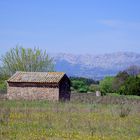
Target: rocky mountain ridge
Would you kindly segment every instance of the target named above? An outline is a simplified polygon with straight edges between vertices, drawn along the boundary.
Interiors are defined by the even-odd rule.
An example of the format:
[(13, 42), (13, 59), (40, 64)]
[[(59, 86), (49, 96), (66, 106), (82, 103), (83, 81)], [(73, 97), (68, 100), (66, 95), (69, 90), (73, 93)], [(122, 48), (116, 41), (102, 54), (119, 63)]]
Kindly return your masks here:
[(65, 72), (70, 76), (86, 77), (96, 79), (101, 79), (106, 76), (109, 76), (117, 74), (117, 72), (121, 71), (132, 65), (139, 65), (140, 67), (140, 55), (139, 53), (127, 52), (119, 52), (115, 53), (111, 53), (98, 55), (86, 54), (81, 55), (69, 54), (65, 53), (51, 54), (51, 55), (54, 59), (55, 64), (57, 72), (58, 71), (63, 71)]

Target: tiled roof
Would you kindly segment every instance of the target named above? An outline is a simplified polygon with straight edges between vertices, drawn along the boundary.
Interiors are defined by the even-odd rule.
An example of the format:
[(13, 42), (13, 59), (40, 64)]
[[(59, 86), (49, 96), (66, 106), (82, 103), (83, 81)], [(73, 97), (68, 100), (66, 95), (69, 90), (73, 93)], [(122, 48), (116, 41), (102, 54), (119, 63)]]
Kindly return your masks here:
[(65, 74), (66, 73), (60, 72), (17, 72), (6, 82), (19, 82), (17, 83), (21, 82), (25, 82), (40, 83), (58, 83), (62, 78)]

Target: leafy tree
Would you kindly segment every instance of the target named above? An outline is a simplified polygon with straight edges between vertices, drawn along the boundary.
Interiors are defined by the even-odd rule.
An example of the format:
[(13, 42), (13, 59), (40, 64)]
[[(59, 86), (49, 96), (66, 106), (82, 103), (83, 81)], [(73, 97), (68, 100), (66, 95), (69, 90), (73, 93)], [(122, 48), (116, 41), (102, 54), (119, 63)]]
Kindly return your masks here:
[(70, 77), (71, 83), (72, 85), (71, 90), (74, 91), (82, 93), (93, 92), (95, 92), (95, 89), (92, 89), (96, 86), (93, 87), (92, 85), (98, 85), (99, 83), (99, 82), (92, 79), (85, 78), (81, 77)]
[(130, 67), (126, 69), (126, 72), (131, 76), (138, 76), (136, 75), (140, 74), (140, 66), (133, 65), (131, 66)]
[(0, 95), (2, 93), (6, 93), (7, 87), (6, 81), (9, 77), (6, 75), (2, 75), (4, 74), (0, 73)]
[(129, 75), (126, 71), (121, 71), (123, 72), (119, 72), (115, 77), (113, 83), (113, 89), (116, 91), (118, 91), (120, 87), (124, 84), (124, 82), (128, 79)]
[(71, 81), (73, 89), (77, 91), (78, 92), (87, 92), (88, 91), (88, 87), (85, 83), (84, 81), (78, 80), (73, 80)]
[(83, 93), (87, 93), (88, 91), (88, 87), (86, 85), (85, 87), (81, 87), (78, 91), (78, 92)]
[(91, 84), (88, 89), (89, 89), (90, 92), (95, 92), (100, 90), (99, 85), (97, 84)]
[(137, 77), (130, 76), (132, 77), (130, 77), (125, 81), (124, 85), (121, 86), (119, 92), (121, 93), (119, 94), (130, 95), (136, 95), (140, 96), (140, 78), (136, 76)]
[(17, 45), (17, 47), (12, 49), (6, 53), (6, 54), (2, 56), (0, 60), (1, 60), (2, 64), (2, 73), (5, 74), (9, 75), (9, 76), (13, 74), (17, 71), (27, 71), (31, 72), (42, 71), (40, 72), (47, 71), (53, 71), (54, 69), (53, 63), (53, 59), (49, 57), (45, 50), (43, 51), (37, 48), (32, 49), (30, 48), (26, 49), (22, 47), (18, 47)]
[(113, 88), (113, 84), (112, 86), (114, 79), (114, 77), (108, 77), (110, 76), (106, 77), (101, 81), (100, 82), (99, 86), (101, 91), (103, 94), (110, 93), (114, 92)]
[(72, 81), (74, 80), (78, 81), (82, 81), (87, 85), (95, 84), (99, 84), (99, 82), (92, 79), (81, 77), (70, 77), (71, 82)]

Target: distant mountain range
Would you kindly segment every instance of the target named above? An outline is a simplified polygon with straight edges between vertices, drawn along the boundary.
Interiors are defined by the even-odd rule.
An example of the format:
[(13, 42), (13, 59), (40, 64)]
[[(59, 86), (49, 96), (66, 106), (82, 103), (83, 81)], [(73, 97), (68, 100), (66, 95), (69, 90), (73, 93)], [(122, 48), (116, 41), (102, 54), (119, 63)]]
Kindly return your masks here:
[(63, 71), (67, 73), (70, 76), (86, 77), (98, 80), (104, 78), (102, 77), (116, 75), (118, 72), (123, 70), (132, 65), (139, 65), (140, 67), (140, 54), (136, 53), (128, 52), (117, 52), (119, 53), (114, 53), (98, 55), (84, 54), (86, 55), (78, 55), (62, 53), (56, 54), (51, 54), (51, 55), (54, 59), (57, 72), (58, 71)]

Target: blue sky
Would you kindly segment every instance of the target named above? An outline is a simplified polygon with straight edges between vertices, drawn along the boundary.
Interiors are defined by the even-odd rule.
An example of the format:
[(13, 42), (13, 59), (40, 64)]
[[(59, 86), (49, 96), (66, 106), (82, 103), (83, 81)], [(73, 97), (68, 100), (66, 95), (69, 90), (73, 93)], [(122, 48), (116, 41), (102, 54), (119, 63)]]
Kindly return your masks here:
[(140, 0), (0, 0), (0, 54), (1, 54), (14, 47), (18, 44), (24, 47), (32, 47), (36, 46), (47, 50), (52, 53), (64, 52), (68, 53), (81, 54), (91, 53), (92, 54), (97, 54), (114, 52), (127, 51), (137, 52), (140, 53)]

